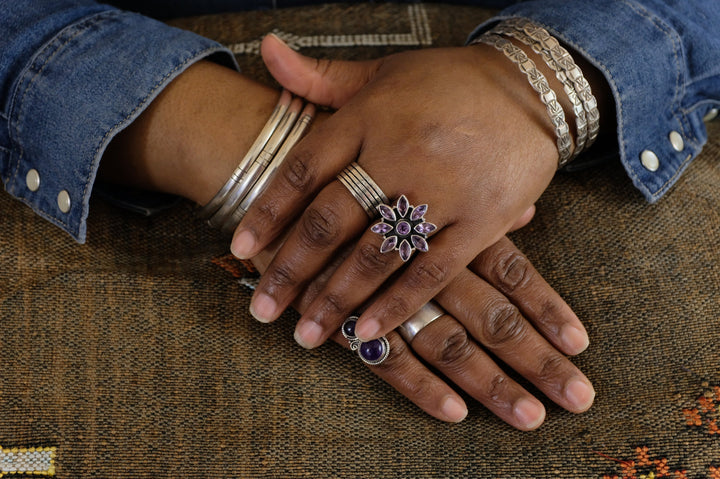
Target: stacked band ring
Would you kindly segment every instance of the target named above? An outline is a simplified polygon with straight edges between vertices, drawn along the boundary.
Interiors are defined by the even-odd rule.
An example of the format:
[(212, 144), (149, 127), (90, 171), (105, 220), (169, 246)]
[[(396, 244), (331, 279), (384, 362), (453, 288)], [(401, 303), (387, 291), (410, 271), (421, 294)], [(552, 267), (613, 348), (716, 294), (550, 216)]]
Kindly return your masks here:
[(359, 164), (353, 162), (338, 175), (338, 179), (350, 192), (371, 219), (376, 217), (378, 205), (389, 202), (387, 197), (375, 182)]

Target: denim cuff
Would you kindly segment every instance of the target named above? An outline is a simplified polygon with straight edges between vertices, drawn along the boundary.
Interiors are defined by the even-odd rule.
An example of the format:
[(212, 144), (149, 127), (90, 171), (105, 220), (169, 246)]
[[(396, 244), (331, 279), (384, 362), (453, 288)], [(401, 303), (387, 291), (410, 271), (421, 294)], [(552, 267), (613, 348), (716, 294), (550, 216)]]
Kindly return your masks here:
[[(702, 22), (718, 21), (718, 13), (710, 13), (714, 20), (699, 10), (711, 8), (702, 2), (688, 2), (687, 6), (665, 10), (652, 8), (653, 1), (611, 0), (576, 1), (544, 0), (523, 2), (505, 9), (496, 17), (478, 27), (471, 35), (471, 39), (503, 19), (514, 17), (527, 18), (542, 26), (576, 53), (582, 55), (605, 76), (615, 100), (618, 144), (620, 159), (633, 182), (649, 202), (656, 202), (674, 183), (707, 141), (707, 134), (702, 118), (712, 105), (706, 93), (696, 93), (691, 87), (694, 69), (701, 68), (703, 55), (711, 62), (714, 49)], [(696, 56), (695, 63), (685, 56), (688, 44), (692, 45)], [(646, 152), (652, 152), (658, 162), (649, 161)], [(718, 79), (716, 74), (713, 84), (717, 94)], [(678, 134), (682, 141), (682, 149), (678, 148)], [(682, 39), (678, 31), (683, 30)]]
[[(0, 154), (4, 155), (3, 181), (8, 192), (27, 204), (40, 215), (60, 227), (82, 244), (85, 240), (90, 195), (102, 155), (111, 139), (138, 117), (166, 85), (196, 61), (220, 53), (214, 59), (234, 68), (238, 68), (231, 52), (216, 42), (134, 13), (116, 10), (109, 10), (88, 16), (65, 27), (38, 50), (23, 69), (11, 93), (13, 100), (8, 110), (9, 148), (0, 148)], [(31, 175), (36, 187), (32, 188)]]

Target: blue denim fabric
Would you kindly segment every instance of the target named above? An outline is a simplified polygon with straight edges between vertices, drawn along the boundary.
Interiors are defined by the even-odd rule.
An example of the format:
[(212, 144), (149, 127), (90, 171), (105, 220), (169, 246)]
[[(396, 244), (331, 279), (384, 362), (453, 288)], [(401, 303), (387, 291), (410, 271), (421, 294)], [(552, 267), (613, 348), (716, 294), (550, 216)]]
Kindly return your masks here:
[[(85, 240), (89, 198), (102, 153), (114, 135), (131, 123), (170, 81), (196, 60), (213, 55), (219, 61), (235, 67), (232, 55), (219, 44), (134, 13), (84, 0), (46, 0), (20, 1), (0, 0), (0, 122), (0, 171), (6, 190), (81, 242)], [(496, 19), (477, 28), (475, 35), (503, 17), (525, 17), (540, 23), (604, 73), (616, 98), (619, 154), (633, 182), (651, 202), (667, 191), (703, 146), (707, 137), (702, 118), (711, 108), (720, 106), (720, 11), (715, 0), (540, 0), (530, 1), (468, 0), (461, 2), (494, 7), (509, 5)], [(129, 7), (136, 5), (150, 12), (165, 12), (167, 17), (180, 13), (261, 8), (283, 5), (282, 0), (146, 1), (116, 1)], [(639, 154), (646, 149), (654, 151), (660, 160), (658, 171), (651, 172), (642, 165)], [(33, 168), (39, 173), (40, 187), (33, 193), (26, 184), (26, 174)], [(684, 140), (684, 150), (675, 152), (668, 139), (669, 132), (678, 131)], [(64, 214), (57, 205), (58, 194), (65, 189), (71, 200), (70, 212)], [(286, 0), (294, 4), (314, 1)]]

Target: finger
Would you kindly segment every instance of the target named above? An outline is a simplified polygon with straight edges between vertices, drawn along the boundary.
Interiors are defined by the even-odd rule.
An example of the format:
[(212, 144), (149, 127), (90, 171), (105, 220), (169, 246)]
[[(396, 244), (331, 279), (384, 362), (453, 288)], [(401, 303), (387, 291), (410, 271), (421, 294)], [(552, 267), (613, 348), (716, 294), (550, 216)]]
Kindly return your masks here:
[(447, 311), (458, 319), (479, 343), (510, 367), (535, 385), (548, 397), (561, 406), (573, 412), (583, 412), (591, 406), (594, 398), (594, 391), (588, 379), (563, 355), (538, 333), (507, 298), (482, 279), (468, 270), (459, 275), (436, 298)]
[(589, 339), (585, 328), (570, 307), (544, 279), (527, 259), (507, 237), (503, 238), (486, 249), (470, 264), (469, 269), (482, 277), (511, 300), (528, 320), (554, 345), (566, 354), (575, 355), (585, 350), (589, 344)]
[(416, 335), (411, 344), (413, 349), (431, 365), (507, 423), (521, 430), (531, 430), (541, 426), (546, 414), (543, 404), (506, 374), (468, 335), (464, 326), (447, 314), (430, 323)]
[(320, 59), (315, 59), (301, 55), (292, 49), (274, 34), (269, 34), (263, 40), (261, 46), (261, 54), (268, 69), (274, 78), (285, 88), (314, 103), (335, 108), (340, 108), (368, 82), (372, 79), (383, 61), (377, 60), (356, 62)]
[(379, 295), (359, 318), (356, 327), (356, 335), (361, 339), (366, 341), (383, 335), (401, 324), (446, 286), (465, 266), (471, 259), (466, 257), (469, 249), (457, 246), (469, 244), (469, 238), (464, 238), (458, 227), (450, 224), (428, 240), (432, 245), (427, 253), (416, 253), (399, 276)]
[[(467, 407), (461, 397), (441, 379), (433, 373), (414, 355), (412, 351), (397, 333), (392, 333), (387, 336), (390, 346), (390, 353), (387, 359), (378, 365), (369, 366), (372, 371), (431, 416), (446, 422), (460, 422), (466, 417), (468, 412)], [(347, 348), (347, 341), (339, 334), (332, 339)]]
[(292, 149), (262, 194), (256, 199), (236, 229), (231, 245), (231, 250), (236, 257), (243, 259), (250, 258), (258, 254), (295, 220), (314, 196), (345, 166), (354, 160), (359, 150), (362, 136), (356, 122), (345, 120), (340, 111), (311, 132)]
[(337, 330), (347, 317), (359, 311), (361, 305), (367, 301), (384, 281), (404, 263), (397, 254), (384, 254), (380, 252), (380, 239), (377, 234), (368, 231), (360, 238), (349, 256), (338, 268), (299, 320), (296, 329), (296, 339), (300, 345), (306, 348), (313, 348), (322, 344), (333, 332)]
[[(274, 321), (290, 304), (309, 281), (319, 273), (340, 247), (361, 232), (367, 226), (367, 217), (364, 211), (343, 185), (335, 180), (321, 191), (318, 196), (303, 213), (283, 245), (262, 276), (251, 301), (250, 310), (253, 316), (261, 322)], [(348, 316), (350, 311), (342, 312), (343, 318)], [(337, 329), (338, 323), (333, 326), (333, 330)]]

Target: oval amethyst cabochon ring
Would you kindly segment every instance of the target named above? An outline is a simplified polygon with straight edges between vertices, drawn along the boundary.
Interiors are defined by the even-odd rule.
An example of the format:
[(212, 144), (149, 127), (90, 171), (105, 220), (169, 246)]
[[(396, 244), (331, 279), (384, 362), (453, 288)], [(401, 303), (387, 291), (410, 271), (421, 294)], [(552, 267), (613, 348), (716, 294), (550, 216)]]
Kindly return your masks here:
[(350, 316), (344, 322), (341, 328), (342, 335), (349, 341), (350, 349), (357, 352), (362, 361), (369, 365), (379, 365), (389, 356), (390, 348), (389, 342), (384, 336), (370, 341), (364, 342), (355, 336), (355, 328), (358, 318), (357, 316)]
[(403, 262), (407, 262), (415, 250), (428, 252), (427, 236), (437, 229), (436, 225), (425, 221), (424, 216), (429, 208), (427, 204), (412, 206), (403, 194), (398, 199), (394, 207), (381, 203), (377, 208), (382, 220), (371, 227), (372, 232), (382, 235), (384, 239), (380, 249), (381, 253), (387, 253), (397, 249)]

